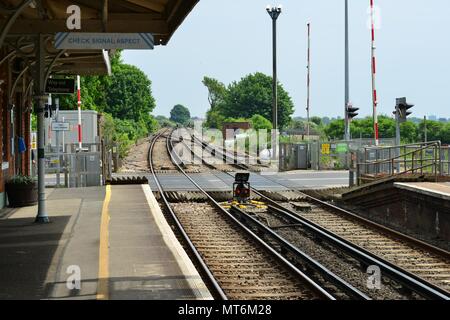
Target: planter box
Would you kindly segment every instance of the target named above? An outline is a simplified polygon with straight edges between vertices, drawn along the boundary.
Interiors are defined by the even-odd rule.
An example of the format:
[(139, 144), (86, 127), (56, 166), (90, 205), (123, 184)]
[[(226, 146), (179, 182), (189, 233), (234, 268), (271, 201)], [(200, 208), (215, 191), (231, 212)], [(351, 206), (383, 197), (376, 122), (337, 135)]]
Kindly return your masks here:
[(8, 197), (9, 205), (11, 207), (23, 207), (36, 205), (38, 202), (38, 188), (37, 184), (22, 185), (16, 184), (12, 184), (6, 183), (6, 189)]

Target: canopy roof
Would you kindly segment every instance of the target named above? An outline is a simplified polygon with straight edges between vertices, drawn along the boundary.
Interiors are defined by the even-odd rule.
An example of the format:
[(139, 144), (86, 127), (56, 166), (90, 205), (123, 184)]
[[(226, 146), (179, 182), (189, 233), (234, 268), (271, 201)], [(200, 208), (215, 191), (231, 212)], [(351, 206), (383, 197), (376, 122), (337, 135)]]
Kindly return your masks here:
[(29, 57), (33, 54), (34, 37), (39, 34), (48, 36), (47, 52), (49, 53), (48, 59), (56, 58), (53, 73), (78, 74), (104, 74), (110, 71), (108, 54), (101, 50), (69, 50), (62, 52), (54, 49), (53, 38), (56, 32), (67, 32), (66, 21), (68, 17), (67, 8), (72, 5), (78, 5), (81, 10), (81, 30), (75, 30), (79, 32), (146, 33), (153, 33), (155, 40), (155, 45), (166, 45), (176, 30), (195, 6), (199, 0), (0, 0), (0, 43), (1, 47)]

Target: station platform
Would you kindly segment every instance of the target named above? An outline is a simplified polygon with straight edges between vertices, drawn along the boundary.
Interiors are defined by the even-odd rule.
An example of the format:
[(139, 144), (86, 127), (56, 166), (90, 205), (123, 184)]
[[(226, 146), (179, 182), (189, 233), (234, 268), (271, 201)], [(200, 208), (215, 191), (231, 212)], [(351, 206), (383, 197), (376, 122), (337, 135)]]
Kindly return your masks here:
[(399, 183), (394, 183), (394, 186), (399, 189), (410, 191), (445, 200), (450, 200), (450, 183), (432, 183), (428, 182), (406, 183), (401, 183), (397, 182)]
[[(77, 189), (47, 189), (47, 205), (51, 223), (40, 225), (33, 223), (38, 207), (32, 207), (0, 211), (0, 299), (81, 299), (142, 300), (213, 299), (195, 268), (168, 225), (148, 185), (130, 185)], [(80, 288), (76, 287), (76, 280), (80, 280)]]
[(342, 195), (343, 202), (364, 217), (402, 232), (429, 242), (446, 250), (450, 250), (450, 183), (442, 182), (414, 182), (400, 177), (395, 179), (383, 180), (358, 187)]

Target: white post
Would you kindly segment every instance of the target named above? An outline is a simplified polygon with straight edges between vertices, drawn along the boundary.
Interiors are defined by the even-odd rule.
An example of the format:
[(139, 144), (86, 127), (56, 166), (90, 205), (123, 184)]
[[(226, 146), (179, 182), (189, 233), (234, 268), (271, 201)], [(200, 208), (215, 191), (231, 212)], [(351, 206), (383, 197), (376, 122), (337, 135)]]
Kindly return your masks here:
[(310, 133), (310, 71), (311, 65), (310, 54), (310, 50), (311, 40), (310, 36), (311, 26), (309, 22), (307, 25), (307, 34), (308, 42), (307, 47), (308, 45), (307, 54), (307, 135), (309, 141)]
[(375, 54), (376, 50), (375, 41), (375, 21), (374, 0), (370, 0), (371, 20), (371, 55), (372, 73), (372, 89), (373, 111), (374, 133), (376, 146), (380, 145), (379, 144), (379, 133), (378, 116), (377, 112), (378, 104), (378, 98), (376, 86), (376, 59)]
[[(65, 152), (65, 131), (63, 131), (62, 134), (62, 151), (64, 155)], [(62, 117), (62, 122), (65, 122), (65, 117)]]
[(46, 121), (47, 139), (47, 143), (51, 148), (52, 142), (52, 136), (51, 125), (52, 119), (50, 116), (50, 112), (52, 104), (52, 96), (50, 93), (48, 96), (48, 102), (47, 102), (49, 110), (48, 108), (49, 113)]
[[(60, 140), (59, 142), (60, 131), (56, 131), (55, 133), (56, 135), (56, 139), (57, 157), (58, 161), (57, 166), (56, 182), (58, 189), (60, 186), (60, 174), (61, 168), (60, 163), (61, 159), (60, 150)], [(59, 122), (59, 98), (57, 98), (55, 99), (56, 111), (56, 122)]]
[(80, 81), (80, 77), (78, 74), (77, 79), (77, 88), (78, 108), (78, 134), (79, 152), (83, 151), (82, 150), (82, 122), (81, 115), (82, 117), (81, 110), (81, 94)]

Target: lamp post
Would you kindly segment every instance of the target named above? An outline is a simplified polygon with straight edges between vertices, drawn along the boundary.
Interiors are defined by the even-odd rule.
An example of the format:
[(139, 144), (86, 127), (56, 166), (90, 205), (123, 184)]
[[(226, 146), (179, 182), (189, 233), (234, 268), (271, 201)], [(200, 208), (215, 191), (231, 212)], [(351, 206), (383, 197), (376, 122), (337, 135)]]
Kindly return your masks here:
[(273, 159), (276, 160), (277, 158), (277, 141), (278, 119), (278, 103), (277, 80), (277, 25), (276, 23), (278, 18), (282, 11), (282, 6), (278, 5), (277, 7), (268, 5), (266, 9), (270, 16), (272, 20), (273, 42), (273, 86), (272, 90), (273, 108), (272, 112), (273, 114), (273, 124), (272, 141)]
[(350, 105), (350, 97), (349, 74), (349, 21), (348, 4), (348, 0), (345, 0), (345, 138), (344, 136), (345, 141), (350, 141), (351, 137), (350, 136), (350, 121), (348, 117), (348, 108)]

